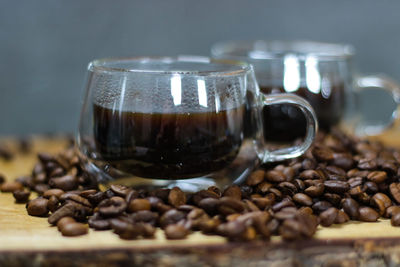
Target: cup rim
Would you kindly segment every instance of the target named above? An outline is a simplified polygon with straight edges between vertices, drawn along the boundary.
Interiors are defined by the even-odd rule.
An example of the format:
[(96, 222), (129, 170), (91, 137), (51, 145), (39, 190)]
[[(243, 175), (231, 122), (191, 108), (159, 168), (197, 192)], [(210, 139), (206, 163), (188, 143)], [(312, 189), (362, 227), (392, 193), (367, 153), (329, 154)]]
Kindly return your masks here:
[[(320, 61), (346, 60), (352, 57), (355, 53), (355, 49), (351, 44), (322, 42), (307, 40), (293, 40), (289, 41), (283, 40), (249, 40), (245, 41), (237, 40), (232, 40), (230, 41), (223, 41), (215, 43), (211, 48), (211, 53), (213, 57), (222, 58), (231, 58), (237, 60), (278, 60), (284, 58), (285, 55), (294, 54), (299, 60), (306, 60), (307, 57), (314, 56)], [(238, 55), (238, 52), (247, 52), (247, 55)]]
[[(90, 62), (88, 66), (88, 70), (93, 72), (114, 73), (130, 73), (171, 75), (175, 74), (191, 76), (233, 76), (246, 74), (253, 69), (252, 65), (244, 61), (229, 59), (218, 59), (202, 56), (183, 55), (174, 57), (164, 56), (156, 57), (158, 56), (125, 57), (113, 57), (97, 59)], [(128, 63), (130, 62), (140, 64), (144, 64), (149, 62), (165, 64), (178, 63), (189, 63), (205, 65), (210, 64), (218, 65), (222, 67), (223, 65), (230, 66), (231, 69), (214, 70), (210, 68), (210, 70), (187, 70), (183, 69), (169, 70), (155, 69), (116, 67), (110, 66), (109, 64), (118, 62), (123, 63)]]

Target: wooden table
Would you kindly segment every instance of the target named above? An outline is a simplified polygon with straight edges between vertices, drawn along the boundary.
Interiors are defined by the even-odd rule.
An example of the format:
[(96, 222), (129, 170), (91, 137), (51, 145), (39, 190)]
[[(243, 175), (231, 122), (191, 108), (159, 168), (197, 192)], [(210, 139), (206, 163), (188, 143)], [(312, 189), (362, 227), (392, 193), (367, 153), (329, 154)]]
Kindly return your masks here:
[[(193, 233), (185, 240), (170, 241), (165, 239), (161, 231), (157, 232), (155, 239), (147, 239), (130, 241), (122, 240), (110, 231), (96, 231), (90, 230), (89, 234), (81, 237), (64, 237), (53, 227), (48, 224), (46, 218), (41, 218), (28, 216), (24, 204), (16, 204), (11, 194), (5, 193), (0, 193), (0, 266), (24, 266), (28, 265), (61, 266), (79, 265), (116, 266), (127, 264), (143, 266), (157, 265), (166, 266), (265, 266), (270, 263), (274, 266), (380, 266), (387, 265), (391, 266), (400, 265), (400, 228), (391, 227), (389, 220), (381, 220), (376, 223), (368, 223), (352, 222), (327, 228), (320, 227), (314, 239), (287, 243), (275, 237), (269, 242), (227, 243), (224, 238), (216, 236), (206, 236), (199, 233)], [(7, 162), (0, 160), (0, 171), (10, 180), (14, 179), (20, 175), (28, 174), (36, 160), (35, 151), (57, 152), (65, 145), (65, 141), (61, 139), (45, 139), (35, 138), (33, 152), (25, 155), (19, 153), (14, 160)]]

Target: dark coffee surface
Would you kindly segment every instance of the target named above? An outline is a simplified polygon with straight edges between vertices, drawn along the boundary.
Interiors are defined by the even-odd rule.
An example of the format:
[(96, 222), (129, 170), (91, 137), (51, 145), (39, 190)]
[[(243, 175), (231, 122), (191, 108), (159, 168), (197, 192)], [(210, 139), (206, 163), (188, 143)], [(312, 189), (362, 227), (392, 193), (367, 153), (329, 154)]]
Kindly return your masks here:
[[(302, 112), (296, 107), (289, 105), (274, 105), (274, 106), (263, 107), (263, 117), (264, 133), (266, 141), (292, 141), (297, 138), (305, 136), (306, 124), (306, 120)], [(327, 131), (329, 131), (331, 127), (337, 125), (343, 115), (345, 98), (345, 91), (343, 85), (336, 85), (325, 89), (324, 93), (314, 93), (305, 87), (301, 87), (294, 92), (292, 92), (306, 99), (311, 104), (315, 111), (318, 119), (320, 129)], [(261, 91), (268, 94), (273, 93), (285, 93), (284, 87), (260, 86)]]
[(236, 157), (242, 142), (243, 120), (244, 107), (216, 112), (188, 113), (145, 113), (114, 110), (94, 104), (94, 135), (96, 147), (102, 158), (110, 162), (112, 166), (122, 171), (143, 177), (155, 177), (164, 179), (177, 178), (181, 179), (203, 175), (224, 168)]

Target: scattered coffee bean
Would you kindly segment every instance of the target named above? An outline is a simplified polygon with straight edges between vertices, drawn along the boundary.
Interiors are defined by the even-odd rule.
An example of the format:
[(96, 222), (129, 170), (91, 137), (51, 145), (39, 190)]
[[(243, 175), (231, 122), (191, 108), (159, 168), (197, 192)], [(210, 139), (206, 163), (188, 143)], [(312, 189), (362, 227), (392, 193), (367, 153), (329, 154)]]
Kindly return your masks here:
[[(265, 171), (260, 169), (261, 170), (257, 170), (250, 174), (246, 181), (246, 184), (250, 186), (254, 186), (259, 184), (264, 181)], [(269, 176), (274, 176), (274, 175), (270, 173)], [(269, 179), (271, 178), (266, 177)]]
[(24, 186), (20, 183), (18, 182), (12, 181), (10, 182), (5, 182), (1, 184), (0, 189), (3, 192), (13, 192), (18, 190), (22, 190)]
[(394, 214), (391, 218), (391, 225), (394, 226), (400, 226), (400, 213), (398, 213)]
[(149, 210), (151, 209), (151, 205), (149, 200), (145, 199), (135, 198), (137, 199), (133, 199), (128, 205), (128, 211), (131, 212), (135, 212), (145, 210)]
[(39, 197), (28, 202), (27, 205), (27, 211), (29, 215), (34, 216), (45, 216), (48, 214), (48, 210), (47, 206), (48, 200), (45, 198)]
[(334, 223), (338, 214), (338, 209), (333, 207), (323, 211), (319, 216), (321, 226), (328, 227)]
[(171, 224), (166, 227), (164, 231), (167, 239), (171, 239), (175, 240), (176, 239), (185, 239), (188, 234), (188, 232), (186, 228), (180, 225), (175, 224)]
[(378, 220), (379, 216), (378, 212), (377, 212), (373, 209), (369, 207), (360, 207), (359, 210), (359, 215), (358, 219), (361, 221), (368, 222), (375, 222)]
[(31, 195), (30, 191), (22, 190), (15, 190), (17, 191), (13, 191), (13, 195), (17, 203), (26, 203), (29, 199), (30, 193)]
[(186, 196), (184, 192), (179, 188), (177, 187), (175, 187), (171, 189), (168, 196), (168, 203), (173, 206), (176, 207), (178, 207), (185, 204), (186, 202)]
[(61, 228), (61, 232), (63, 236), (70, 236), (68, 237), (84, 235), (88, 233), (88, 228), (85, 224), (76, 222), (74, 223), (70, 223), (66, 224)]

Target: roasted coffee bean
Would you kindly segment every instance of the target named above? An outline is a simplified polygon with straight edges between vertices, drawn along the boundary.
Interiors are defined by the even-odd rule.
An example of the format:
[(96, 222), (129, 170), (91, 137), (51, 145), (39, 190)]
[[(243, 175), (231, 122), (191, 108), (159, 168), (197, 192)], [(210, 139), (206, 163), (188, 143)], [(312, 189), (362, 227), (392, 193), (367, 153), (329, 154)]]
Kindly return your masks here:
[(90, 196), (97, 193), (98, 191), (94, 189), (90, 189), (82, 191), (79, 194), (79, 196), (83, 197), (87, 199), (90, 197), (88, 196)]
[(282, 192), (281, 192), (276, 188), (271, 188), (267, 191), (271, 193), (276, 197), (274, 199), (277, 201), (281, 200), (283, 196)]
[(338, 214), (336, 218), (334, 223), (337, 224), (341, 224), (349, 221), (350, 219), (348, 215), (344, 212), (340, 210), (339, 209)]
[(338, 214), (338, 209), (333, 207), (323, 211), (319, 216), (321, 226), (328, 227), (334, 223)]
[(391, 225), (394, 226), (400, 226), (400, 213), (398, 213), (394, 214), (391, 218)]
[(297, 188), (293, 183), (287, 182), (281, 182), (283, 183), (279, 183), (277, 187), (283, 194), (292, 196), (298, 192)]
[(116, 196), (119, 196), (125, 198), (130, 191), (132, 191), (132, 189), (126, 186), (122, 185), (120, 185), (114, 184), (110, 186), (110, 189), (114, 192)]
[(277, 183), (284, 182), (286, 179), (285, 174), (284, 176), (283, 172), (275, 170), (270, 170), (265, 172), (265, 177), (268, 182), (272, 182)]
[(136, 198), (137, 199), (133, 199), (128, 205), (128, 209), (126, 209), (130, 212), (134, 212), (146, 210), (150, 210), (151, 208), (151, 204), (149, 200), (148, 199), (144, 199)]
[(325, 170), (329, 172), (331, 174), (335, 174), (341, 176), (346, 176), (346, 171), (341, 168), (333, 165), (329, 165), (327, 166), (326, 166)]
[(54, 196), (58, 198), (59, 199), (65, 192), (63, 190), (59, 189), (50, 189), (48, 190), (43, 193), (43, 197), (48, 199), (52, 196)]
[(211, 187), (207, 188), (207, 190), (215, 193), (221, 197), (222, 195), (222, 193), (220, 189), (216, 186), (209, 186)]
[(387, 218), (391, 218), (394, 214), (399, 213), (400, 213), (400, 206), (391, 206), (387, 208), (385, 212), (385, 217)]
[(359, 215), (358, 219), (361, 221), (368, 222), (375, 222), (378, 220), (379, 216), (378, 212), (377, 212), (373, 209), (372, 208), (363, 206), (359, 208)]
[(326, 193), (323, 195), (323, 199), (331, 203), (333, 206), (338, 207), (340, 204), (340, 200), (341, 202), (342, 198), (340, 195), (332, 193)]
[(385, 209), (386, 209), (391, 206), (392, 206), (392, 202), (388, 196), (386, 194), (382, 193), (375, 193), (377, 194), (373, 195), (372, 200), (377, 199), (381, 200), (383, 204)]
[(247, 178), (246, 183), (246, 184), (250, 186), (254, 186), (264, 181), (265, 171), (260, 169), (261, 170), (257, 170), (251, 173), (249, 177)]
[(219, 219), (215, 218), (210, 218), (212, 219), (204, 220), (200, 221), (198, 225), (199, 229), (205, 234), (215, 233), (217, 231), (217, 227), (221, 224), (221, 221)]
[(363, 190), (368, 193), (371, 194), (377, 193), (379, 189), (376, 183), (375, 182), (367, 181), (369, 182), (365, 182), (363, 186)]
[(111, 225), (109, 220), (107, 219), (93, 219), (89, 218), (88, 223), (89, 227), (94, 229), (97, 230), (107, 230), (111, 229)]
[(357, 167), (362, 170), (373, 170), (377, 168), (377, 164), (376, 159), (375, 159), (364, 158), (359, 160)]
[(78, 186), (78, 181), (76, 177), (70, 175), (66, 175), (64, 176), (55, 178), (51, 178), (49, 181), (49, 183), (50, 187), (55, 188), (61, 189), (65, 191), (68, 191), (76, 189)]
[(163, 229), (164, 228), (168, 225), (173, 224), (175, 224), (182, 220), (186, 217), (185, 213), (182, 212), (175, 209), (171, 209), (163, 214), (160, 218), (160, 225)]
[(354, 220), (357, 220), (359, 216), (359, 206), (358, 202), (351, 198), (346, 198), (341, 201), (341, 205), (343, 209), (350, 218)]
[(277, 212), (273, 215), (275, 219), (277, 219), (281, 221), (283, 220), (290, 219), (294, 218), (297, 212), (297, 209), (294, 207), (286, 207), (288, 208), (284, 208)]
[(10, 182), (5, 182), (1, 184), (0, 189), (3, 192), (13, 192), (18, 190), (22, 190), (23, 189), (23, 185), (21, 183), (14, 181)]
[(77, 206), (69, 203), (63, 206), (62, 206), (54, 212), (49, 216), (48, 221), (51, 224), (56, 224), (61, 218), (66, 217), (75, 217)]
[(380, 199), (375, 198), (371, 198), (371, 204), (370, 202), (371, 206), (372, 206), (377, 210), (380, 216), (383, 216), (385, 212), (386, 209), (384, 204), (382, 200)]
[(13, 195), (17, 203), (25, 203), (29, 200), (30, 192), (25, 190), (17, 190), (13, 192)]
[(214, 192), (206, 190), (201, 190), (193, 195), (192, 200), (195, 205), (198, 205), (201, 200), (205, 198), (214, 198), (219, 199), (220, 197), (219, 195)]
[(166, 227), (164, 231), (165, 231), (165, 235), (167, 239), (173, 239), (171, 240), (181, 239), (185, 239), (188, 234), (188, 230), (184, 227), (180, 225), (175, 224), (171, 224)]
[(279, 202), (272, 206), (272, 210), (275, 212), (276, 212), (284, 208), (289, 207), (295, 207), (295, 205), (293, 201), (286, 199)]
[(199, 202), (198, 206), (201, 208), (210, 215), (214, 215), (218, 212), (217, 211), (219, 204), (219, 200), (214, 198), (204, 198)]
[[(15, 181), (20, 183), (25, 187), (30, 188), (28, 189), (33, 190), (35, 186), (35, 184), (33, 180), (33, 177), (29, 176), (20, 176), (15, 179)], [(1, 186), (1, 181), (0, 184)]]
[(330, 161), (334, 159), (334, 155), (333, 151), (326, 147), (315, 147), (312, 149), (312, 153), (315, 158), (320, 161), (326, 162)]
[(332, 207), (332, 204), (326, 201), (318, 201), (312, 205), (312, 210), (315, 212), (313, 213), (319, 214), (328, 209)]
[(391, 183), (389, 187), (390, 193), (392, 197), (396, 200), (396, 202), (400, 204), (400, 183)]
[[(178, 207), (185, 204), (186, 202), (186, 196), (184, 192), (179, 188), (177, 187), (175, 187), (171, 189), (168, 196), (168, 203), (174, 207)], [(215, 193), (214, 191), (213, 193)]]
[(228, 187), (224, 190), (222, 196), (227, 197), (231, 197), (235, 199), (240, 200), (242, 199), (242, 193), (240, 187), (236, 185), (232, 185)]
[(48, 200), (44, 198), (40, 197), (35, 199), (29, 201), (27, 204), (27, 211), (29, 215), (34, 216), (41, 216), (39, 217), (45, 216), (49, 213), (47, 206)]
[(251, 199), (254, 204), (259, 208), (257, 209), (264, 210), (268, 208), (271, 207), (274, 202), (273, 199), (266, 197), (256, 197)]
[(247, 185), (241, 185), (240, 187), (242, 194), (242, 198), (249, 198), (250, 196), (253, 192), (253, 188)]
[(70, 200), (80, 204), (87, 207), (92, 207), (91, 203), (85, 198), (77, 194), (70, 194), (65, 197), (65, 200)]
[(43, 195), (43, 193), (50, 189), (49, 185), (48, 184), (40, 183), (41, 184), (36, 184), (34, 187), (34, 191), (36, 191), (39, 195)]
[(377, 183), (375, 184), (379, 184), (383, 182), (387, 179), (387, 175), (385, 171), (374, 171), (369, 174), (368, 173), (367, 179), (371, 181)]
[(299, 177), (304, 180), (310, 180), (317, 179), (321, 179), (321, 177), (319, 173), (315, 170), (309, 170), (311, 169), (307, 170), (306, 170), (300, 173)]
[(303, 192), (311, 197), (318, 197), (322, 195), (324, 191), (325, 187), (323, 183), (318, 183), (315, 185), (313, 185), (309, 187), (304, 190), (305, 191)]
[(54, 195), (50, 197), (48, 201), (47, 206), (49, 210), (49, 211), (53, 213), (54, 212), (58, 209), (59, 205), (59, 201), (57, 197)]
[(252, 202), (251, 200), (245, 199), (242, 201), (244, 202), (246, 206), (246, 210), (251, 212), (254, 211), (258, 211), (260, 210), (257, 205)]
[(126, 201), (122, 198), (117, 196), (113, 196), (113, 197), (104, 200), (98, 204), (100, 214), (105, 217), (113, 217), (117, 216), (121, 214), (126, 210), (127, 206)]
[(240, 239), (241, 235), (245, 233), (246, 229), (246, 227), (244, 223), (239, 221), (232, 221), (227, 223), (221, 224), (217, 227), (217, 232), (221, 235), (226, 237), (231, 240), (233, 240)]
[(317, 162), (313, 159), (307, 158), (303, 160), (301, 164), (302, 164), (302, 168), (305, 170), (311, 169), (315, 169), (317, 164)]
[(62, 229), (68, 224), (76, 223), (76, 220), (74, 218), (70, 217), (64, 217), (60, 219), (57, 223), (57, 227), (60, 232), (61, 232)]
[(299, 179), (295, 179), (293, 182), (293, 183), (296, 187), (298, 191), (304, 191), (305, 189), (305, 185), (303, 181)]
[(89, 200), (91, 204), (95, 206), (96, 205), (105, 199), (106, 199), (106, 194), (103, 192), (99, 191), (99, 192), (92, 194), (88, 195), (86, 198)]
[(222, 197), (219, 201), (218, 210), (221, 214), (226, 215), (232, 214), (235, 213), (240, 213), (245, 210), (245, 206), (246, 207), (244, 203), (238, 200), (231, 197)]
[(84, 235), (88, 233), (88, 228), (85, 224), (76, 222), (74, 223), (65, 224), (61, 230), (62, 235), (65, 236), (70, 236), (68, 237)]
[(297, 203), (304, 206), (311, 206), (313, 204), (312, 199), (307, 195), (302, 193), (298, 193), (293, 196), (293, 200)]
[(331, 162), (332, 164), (345, 170), (348, 170), (352, 168), (354, 164), (353, 158), (352, 158), (351, 154), (347, 153), (334, 153), (333, 156), (333, 160), (331, 160)]
[(343, 181), (335, 181), (329, 180), (324, 182), (325, 189), (333, 193), (342, 194), (349, 190), (349, 188), (350, 188), (348, 183)]
[(0, 175), (0, 186), (6, 181), (5, 178), (5, 176), (1, 174)]

